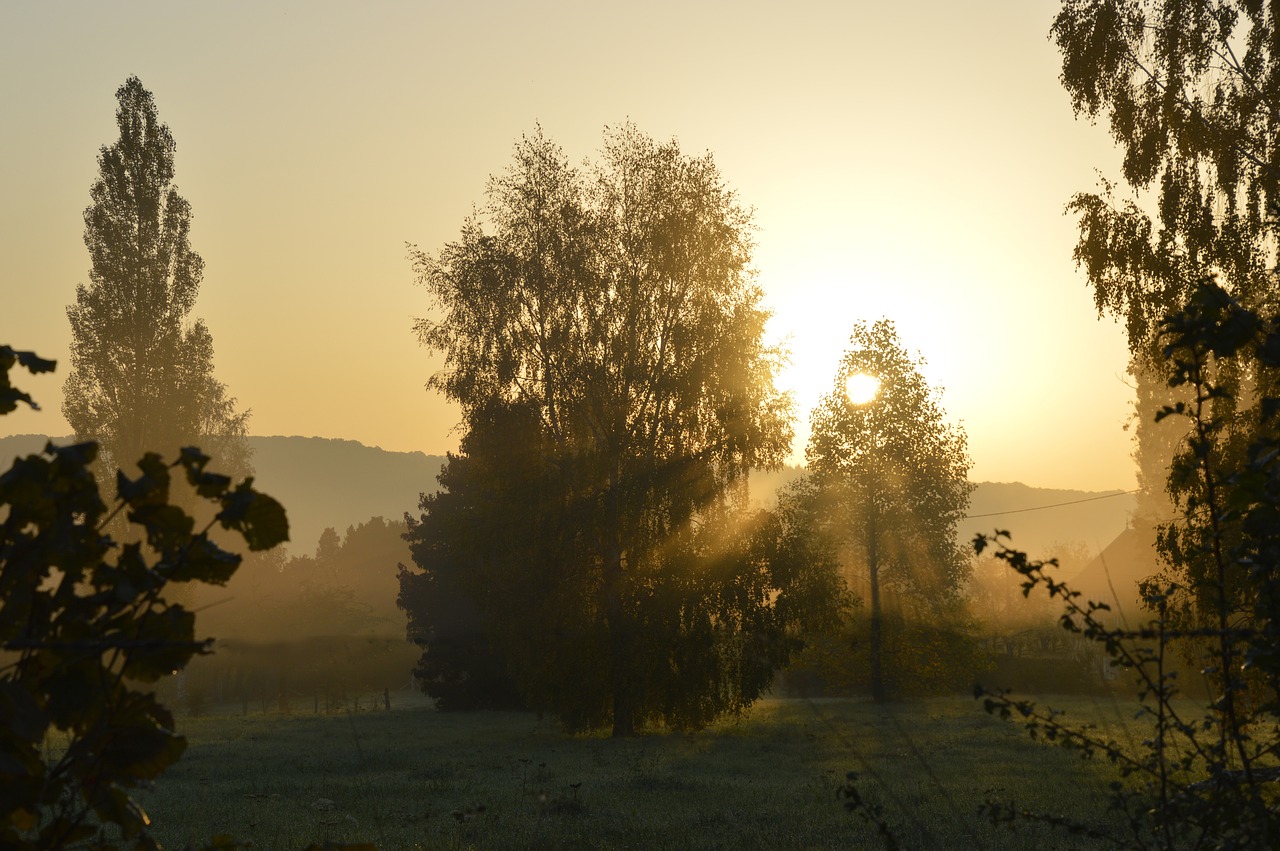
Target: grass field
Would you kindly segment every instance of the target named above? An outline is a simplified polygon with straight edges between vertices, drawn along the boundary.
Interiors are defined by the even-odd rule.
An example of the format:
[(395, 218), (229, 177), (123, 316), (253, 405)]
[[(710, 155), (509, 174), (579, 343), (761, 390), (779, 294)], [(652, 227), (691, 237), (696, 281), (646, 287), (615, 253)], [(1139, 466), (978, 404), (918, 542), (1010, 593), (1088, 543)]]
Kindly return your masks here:
[[(849, 771), (857, 771), (860, 793), (880, 806), (901, 847), (923, 849), (1084, 848), (1087, 843), (1024, 821), (1014, 830), (990, 824), (977, 810), (989, 792), (1039, 810), (1088, 820), (1105, 811), (1105, 767), (1082, 761), (1072, 753), (1031, 742), (1017, 726), (987, 716), (973, 700), (960, 697), (882, 707), (856, 700), (769, 700), (757, 704), (745, 718), (695, 734), (654, 734), (632, 740), (563, 736), (553, 722), (518, 713), (442, 714), (418, 698), (400, 694), (392, 711), (349, 712), (341, 715), (222, 715), (182, 719), (179, 726), (191, 743), (186, 755), (155, 787), (138, 794), (166, 848), (202, 843), (221, 832), (268, 849), (300, 848), (314, 841), (363, 841), (385, 848), (695, 848), (876, 848), (884, 845), (867, 819), (846, 811), (837, 793)], [(1131, 711), (1125, 704), (1110, 707), (1077, 698), (1058, 701), (1074, 715), (1116, 719)]]

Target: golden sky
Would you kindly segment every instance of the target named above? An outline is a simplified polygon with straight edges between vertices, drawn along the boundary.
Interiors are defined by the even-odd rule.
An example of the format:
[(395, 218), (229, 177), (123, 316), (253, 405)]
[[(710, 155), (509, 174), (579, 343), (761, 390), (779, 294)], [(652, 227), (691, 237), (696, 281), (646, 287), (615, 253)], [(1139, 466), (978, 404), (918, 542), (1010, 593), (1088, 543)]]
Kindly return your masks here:
[(539, 123), (575, 162), (595, 154), (603, 127), (629, 119), (654, 138), (676, 137), (687, 154), (712, 150), (725, 179), (756, 212), (758, 278), (775, 313), (769, 333), (789, 341), (793, 363), (782, 379), (798, 400), (796, 459), (803, 457), (808, 410), (829, 387), (854, 322), (889, 316), (908, 348), (921, 352), (949, 415), (968, 431), (974, 479), (1089, 489), (1132, 488), (1123, 331), (1095, 313), (1089, 288), (1071, 261), (1076, 225), (1061, 212), (1072, 193), (1095, 187), (1097, 170), (1118, 177), (1118, 159), (1103, 129), (1074, 121), (1047, 32), (1056, 5), (1048, 0), (762, 3), (740, 2), (306, 2), (0, 4), (0, 341), (61, 361), (56, 377), (23, 380), (45, 409), (0, 420), (0, 433), (67, 433), (59, 410), (71, 336), (64, 311), (89, 269), (82, 220), (100, 146), (116, 140), (114, 91), (131, 73), (140, 76), (177, 140), (176, 183), (195, 211), (191, 242), (207, 263), (198, 307), (214, 336), (218, 376), (252, 414), (251, 433), (343, 437), (390, 449), (440, 453), (457, 447), (456, 412), (422, 386), (439, 363), (418, 346), (410, 324), (427, 310), (426, 292), (414, 285), (404, 243), (433, 251), (458, 235), (463, 218), (482, 200), (486, 177), (507, 167), (515, 140)]

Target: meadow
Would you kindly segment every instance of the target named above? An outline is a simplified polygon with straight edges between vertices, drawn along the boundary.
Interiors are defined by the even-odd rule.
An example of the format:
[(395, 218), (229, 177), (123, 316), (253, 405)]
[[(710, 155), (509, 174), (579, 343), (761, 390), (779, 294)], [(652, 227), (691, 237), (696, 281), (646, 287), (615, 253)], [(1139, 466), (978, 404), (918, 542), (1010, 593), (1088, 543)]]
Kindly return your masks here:
[[(1019, 726), (988, 716), (972, 698), (956, 697), (878, 706), (864, 700), (771, 699), (758, 703), (743, 717), (694, 734), (654, 733), (630, 740), (563, 735), (553, 721), (522, 713), (439, 713), (416, 694), (393, 695), (393, 710), (350, 710), (335, 714), (217, 714), (179, 719), (190, 744), (184, 758), (153, 787), (137, 794), (165, 848), (202, 844), (221, 833), (266, 849), (302, 848), (313, 842), (367, 842), (383, 849), (480, 848), (797, 849), (886, 847), (873, 822), (843, 806), (847, 772), (857, 772), (857, 787), (903, 849), (1061, 849), (1098, 847), (1030, 821), (995, 825), (979, 810), (987, 796), (1012, 800), (1030, 809), (1095, 823), (1106, 812), (1107, 767), (1061, 749), (1031, 741)], [(1133, 703), (1077, 697), (1046, 701), (1079, 719), (1090, 718), (1126, 736)]]

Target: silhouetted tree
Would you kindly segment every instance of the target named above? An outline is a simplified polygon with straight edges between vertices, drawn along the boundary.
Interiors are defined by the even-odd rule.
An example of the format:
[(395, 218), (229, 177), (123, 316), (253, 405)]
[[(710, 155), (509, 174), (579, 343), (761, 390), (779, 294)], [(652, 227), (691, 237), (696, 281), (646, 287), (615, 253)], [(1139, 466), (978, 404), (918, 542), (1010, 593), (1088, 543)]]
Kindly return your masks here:
[[(1165, 383), (1159, 328), (1164, 317), (1183, 306), (1203, 279), (1213, 277), (1246, 307), (1267, 308), (1275, 305), (1277, 181), (1280, 176), (1280, 109), (1280, 43), (1274, 38), (1280, 22), (1273, 4), (1242, 2), (1193, 3), (1186, 0), (1074, 0), (1063, 4), (1051, 31), (1062, 55), (1062, 81), (1079, 116), (1106, 119), (1123, 153), (1122, 177), (1128, 193), (1105, 179), (1097, 192), (1076, 194), (1067, 208), (1079, 217), (1080, 237), (1074, 256), (1089, 278), (1098, 310), (1125, 320), (1133, 361), (1130, 371), (1138, 384), (1137, 451), (1143, 495), (1138, 508), (1157, 522), (1171, 515), (1162, 493), (1169, 464), (1187, 432), (1181, 420), (1154, 420), (1162, 405), (1190, 401)], [(1253, 372), (1248, 362), (1223, 361), (1221, 378), (1236, 386)]]
[[(444, 709), (492, 708), (531, 705), (554, 711), (571, 730), (597, 725), (609, 718), (608, 626), (600, 616), (599, 573), (593, 554), (591, 504), (572, 497), (573, 482), (559, 469), (535, 413), (525, 406), (502, 404), (475, 414), (459, 455), (451, 456), (439, 479), (442, 489), (424, 498), (422, 519), (411, 522), (408, 536), (420, 572), (401, 571), (400, 605), (410, 614), (409, 636), (425, 648), (417, 670), (425, 691)], [(669, 542), (665, 562), (651, 566), (643, 604), (636, 613), (634, 675), (663, 688), (648, 715), (682, 727), (696, 727), (750, 703), (811, 631), (832, 628), (849, 601), (830, 548), (805, 519), (810, 503), (788, 501), (776, 511), (740, 516), (741, 525), (730, 527), (713, 517), (701, 529)]]
[[(420, 520), (407, 515), (408, 539), (418, 573), (401, 566), (398, 603), (408, 616), (408, 637), (425, 649), (414, 672), (422, 688), (443, 710), (521, 708), (527, 704), (517, 683), (517, 671), (553, 698), (557, 691), (574, 692), (569, 682), (582, 675), (581, 666), (561, 657), (590, 653), (607, 635), (578, 635), (580, 618), (572, 609), (594, 610), (588, 577), (581, 574), (590, 561), (571, 555), (574, 528), (566, 514), (565, 491), (533, 411), (499, 404), (474, 414), (458, 455), (451, 455), (438, 478), (440, 491), (422, 496)], [(595, 695), (596, 702), (582, 715), (605, 715), (604, 696)]]
[[(565, 633), (585, 648), (578, 682), (555, 696), (532, 689), (573, 725), (608, 723), (622, 736), (649, 719), (694, 726), (745, 704), (767, 684), (768, 675), (734, 668), (733, 656), (770, 606), (769, 598), (730, 600), (733, 583), (762, 592), (769, 579), (756, 565), (720, 563), (718, 574), (703, 562), (718, 557), (719, 531), (741, 521), (747, 469), (779, 464), (790, 442), (789, 399), (772, 386), (780, 355), (762, 343), (766, 313), (750, 269), (750, 216), (725, 186), (710, 155), (687, 158), (674, 142), (659, 145), (630, 125), (607, 132), (600, 160), (580, 172), (540, 133), (517, 144), (512, 168), (489, 184), (483, 215), (465, 222), (460, 239), (434, 256), (413, 250), (416, 271), (441, 313), (417, 325), (424, 344), (445, 354), (446, 366), (430, 383), (461, 404), (468, 429), (476, 429), (504, 406), (533, 421), (536, 468), (512, 475), (546, 483), (555, 501), (547, 510), (568, 513), (572, 526), (552, 526), (546, 546), (565, 555), (555, 561), (563, 572), (548, 590), (579, 596), (574, 623)], [(488, 591), (492, 598), (526, 584), (512, 576)], [(539, 631), (533, 606), (525, 606), (522, 619), (530, 633)]]
[(213, 375), (213, 342), (203, 321), (187, 321), (197, 297), (203, 269), (202, 259), (190, 246), (191, 207), (173, 185), (175, 143), (167, 126), (159, 122), (154, 101), (137, 77), (131, 77), (117, 90), (119, 139), (99, 152), (99, 176), (91, 188), (92, 203), (86, 210), (84, 239), (91, 256), (90, 284), (77, 286), (76, 303), (67, 309), (72, 329), (72, 368), (64, 387), (64, 413), (79, 440), (97, 441), (104, 471), (131, 463), (143, 455), (144, 448), (170, 448), (198, 442), (221, 460), (223, 467), (243, 474), (248, 471), (249, 449), (245, 438), (248, 413), (235, 411), (235, 402)]
[(322, 532), (318, 541), (314, 559), (319, 562), (333, 561), (340, 557), (342, 542), (337, 533), (332, 527), (326, 527)]
[[(210, 459), (192, 447), (183, 448), (172, 464), (149, 452), (138, 461), (138, 477), (117, 473), (117, 497), (105, 504), (90, 468), (98, 449), (93, 443), (81, 443), (19, 458), (0, 477), (0, 648), (5, 658), (0, 681), (0, 846), (16, 849), (107, 848), (121, 841), (138, 848), (159, 848), (148, 832), (149, 818), (129, 796), (130, 790), (154, 780), (179, 758), (187, 743), (175, 731), (173, 715), (156, 699), (154, 684), (211, 650), (211, 642), (195, 639), (195, 613), (172, 599), (175, 583), (226, 583), (242, 561), (208, 537), (214, 526), (239, 534), (251, 551), (268, 550), (287, 538), (287, 516), (277, 501), (205, 468)], [(31, 398), (11, 386), (7, 372), (17, 363), (34, 373), (52, 371), (55, 363), (0, 345), (0, 415)], [(201, 526), (168, 499), (175, 474), (185, 480), (213, 517)], [(108, 519), (122, 513), (144, 542), (118, 543), (104, 531)]]
[[(1122, 174), (1129, 196), (1119, 197), (1114, 185), (1106, 181), (1099, 192), (1076, 195), (1069, 207), (1081, 220), (1076, 260), (1087, 272), (1099, 310), (1125, 319), (1139, 385), (1138, 457), (1144, 490), (1165, 486), (1179, 512), (1206, 498), (1196, 477), (1178, 473), (1174, 459), (1192, 440), (1185, 418), (1155, 416), (1164, 407), (1194, 403), (1187, 384), (1168, 386), (1161, 321), (1190, 302), (1205, 280), (1213, 280), (1243, 308), (1269, 315), (1276, 307), (1277, 214), (1280, 209), (1280, 110), (1280, 44), (1275, 37), (1280, 20), (1273, 4), (1238, 2), (1190, 3), (1185, 0), (1146, 0), (1132, 3), (1076, 2), (1064, 4), (1051, 31), (1063, 55), (1062, 79), (1079, 115), (1106, 118), (1124, 154)], [(1250, 402), (1270, 390), (1258, 384), (1259, 362), (1247, 356), (1215, 360), (1212, 380), (1223, 391), (1210, 403), (1225, 464), (1239, 463), (1257, 429)], [(1168, 578), (1191, 590), (1200, 583), (1193, 562), (1164, 536), (1162, 550), (1174, 567)], [(1145, 494), (1139, 505), (1158, 525), (1175, 517), (1168, 501)]]
[[(932, 615), (959, 610), (960, 591), (970, 569), (967, 553), (957, 542), (956, 525), (966, 512), (972, 487), (967, 478), (970, 465), (964, 431), (945, 422), (937, 392), (930, 388), (919, 370), (924, 361), (911, 358), (903, 348), (892, 323), (882, 319), (873, 325), (857, 324), (830, 391), (812, 411), (812, 432), (805, 456), (816, 486), (826, 493), (832, 521), (842, 526), (851, 560), (865, 570), (870, 611), (869, 634), (872, 692), (877, 702), (887, 699), (882, 660), (883, 620), (882, 593), (886, 584), (903, 590), (903, 602)], [(851, 376), (867, 376), (879, 382), (876, 395), (867, 401), (852, 401), (847, 390)]]

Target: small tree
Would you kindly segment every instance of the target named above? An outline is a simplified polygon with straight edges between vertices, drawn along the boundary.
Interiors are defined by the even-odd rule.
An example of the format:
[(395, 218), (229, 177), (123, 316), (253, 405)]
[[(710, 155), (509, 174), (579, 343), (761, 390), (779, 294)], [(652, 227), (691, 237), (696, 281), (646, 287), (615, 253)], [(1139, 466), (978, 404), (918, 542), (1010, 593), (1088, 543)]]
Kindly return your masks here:
[(167, 126), (159, 122), (154, 99), (137, 77), (131, 77), (117, 90), (119, 139), (99, 152), (99, 176), (91, 188), (92, 203), (85, 211), (85, 243), (92, 258), (88, 285), (77, 286), (76, 303), (67, 309), (72, 331), (71, 370), (65, 383), (63, 412), (79, 440), (98, 443), (103, 470), (109, 471), (140, 459), (148, 447), (172, 450), (198, 441), (230, 469), (241, 474), (249, 471), (249, 449), (245, 438), (248, 413), (235, 411), (235, 400), (227, 397), (225, 386), (213, 377), (213, 338), (202, 321), (189, 322), (203, 273), (203, 261), (190, 245), (191, 208), (173, 185), (175, 142)]
[(969, 572), (969, 559), (956, 540), (956, 525), (966, 511), (972, 487), (967, 478), (970, 465), (964, 432), (947, 423), (937, 397), (920, 372), (923, 359), (912, 359), (903, 348), (891, 321), (881, 320), (872, 325), (858, 323), (837, 372), (833, 389), (813, 410), (811, 437), (806, 452), (809, 470), (833, 507), (829, 521), (842, 529), (850, 563), (863, 570), (868, 589), (871, 684), (874, 700), (887, 700), (882, 658), (884, 629), (882, 593), (886, 586), (898, 590), (905, 605), (931, 617), (959, 610), (961, 590)]
[[(210, 642), (195, 639), (194, 613), (166, 598), (174, 583), (203, 582), (225, 584), (242, 559), (216, 545), (208, 535), (215, 526), (240, 534), (251, 551), (265, 550), (287, 539), (287, 519), (276, 500), (252, 490), (252, 479), (233, 486), (231, 478), (207, 471), (208, 456), (188, 447), (169, 465), (150, 452), (139, 461), (140, 477), (117, 474), (117, 497), (108, 509), (90, 469), (98, 454), (95, 443), (79, 443), (19, 459), (0, 478), (0, 646), (5, 654), (0, 676), (0, 843), (8, 848), (114, 847), (115, 834), (140, 848), (158, 848), (146, 831), (149, 818), (129, 797), (129, 790), (162, 774), (182, 753), (186, 741), (174, 733), (174, 718), (146, 686), (183, 668), (195, 655), (211, 651)], [(8, 372), (16, 363), (34, 372), (52, 371), (54, 363), (0, 345), (0, 414), (31, 398), (9, 385)], [(214, 517), (200, 529), (187, 513), (168, 501), (174, 469), (211, 508)], [(139, 530), (140, 540), (121, 546), (103, 530), (120, 513)]]
[[(1139, 718), (1151, 726), (1138, 746), (1104, 738), (1091, 725), (1071, 723), (1061, 713), (1006, 694), (978, 692), (988, 711), (1023, 721), (1032, 735), (1107, 758), (1119, 768), (1120, 779), (1111, 785), (1120, 825), (1068, 823), (1050, 814), (1028, 813), (1008, 801), (990, 801), (987, 808), (994, 821), (1031, 817), (1106, 841), (1108, 847), (1172, 850), (1274, 848), (1280, 845), (1280, 818), (1273, 784), (1280, 779), (1280, 744), (1275, 736), (1280, 716), (1280, 423), (1280, 319), (1267, 319), (1241, 305), (1215, 284), (1205, 281), (1194, 291), (1185, 308), (1163, 323), (1167, 376), (1171, 386), (1189, 389), (1190, 403), (1166, 408), (1159, 416), (1186, 418), (1191, 436), (1170, 474), (1180, 515), (1161, 529), (1161, 550), (1174, 578), (1146, 582), (1143, 595), (1154, 616), (1136, 629), (1116, 628), (1105, 621), (1106, 606), (1084, 599), (1045, 570), (1048, 565), (997, 541), (997, 556), (1022, 576), (1025, 594), (1040, 588), (1064, 606), (1060, 625), (1101, 645), (1114, 664), (1132, 673), (1138, 683)], [(1207, 703), (1197, 706), (1179, 684), (1171, 653), (1190, 647), (1216, 692)], [(1261, 393), (1241, 416), (1231, 387), (1215, 377), (1231, 361), (1253, 363)], [(1243, 420), (1251, 424), (1242, 450), (1237, 428)], [(980, 535), (974, 544), (983, 551), (992, 541)], [(1178, 614), (1189, 603), (1194, 619)]]

